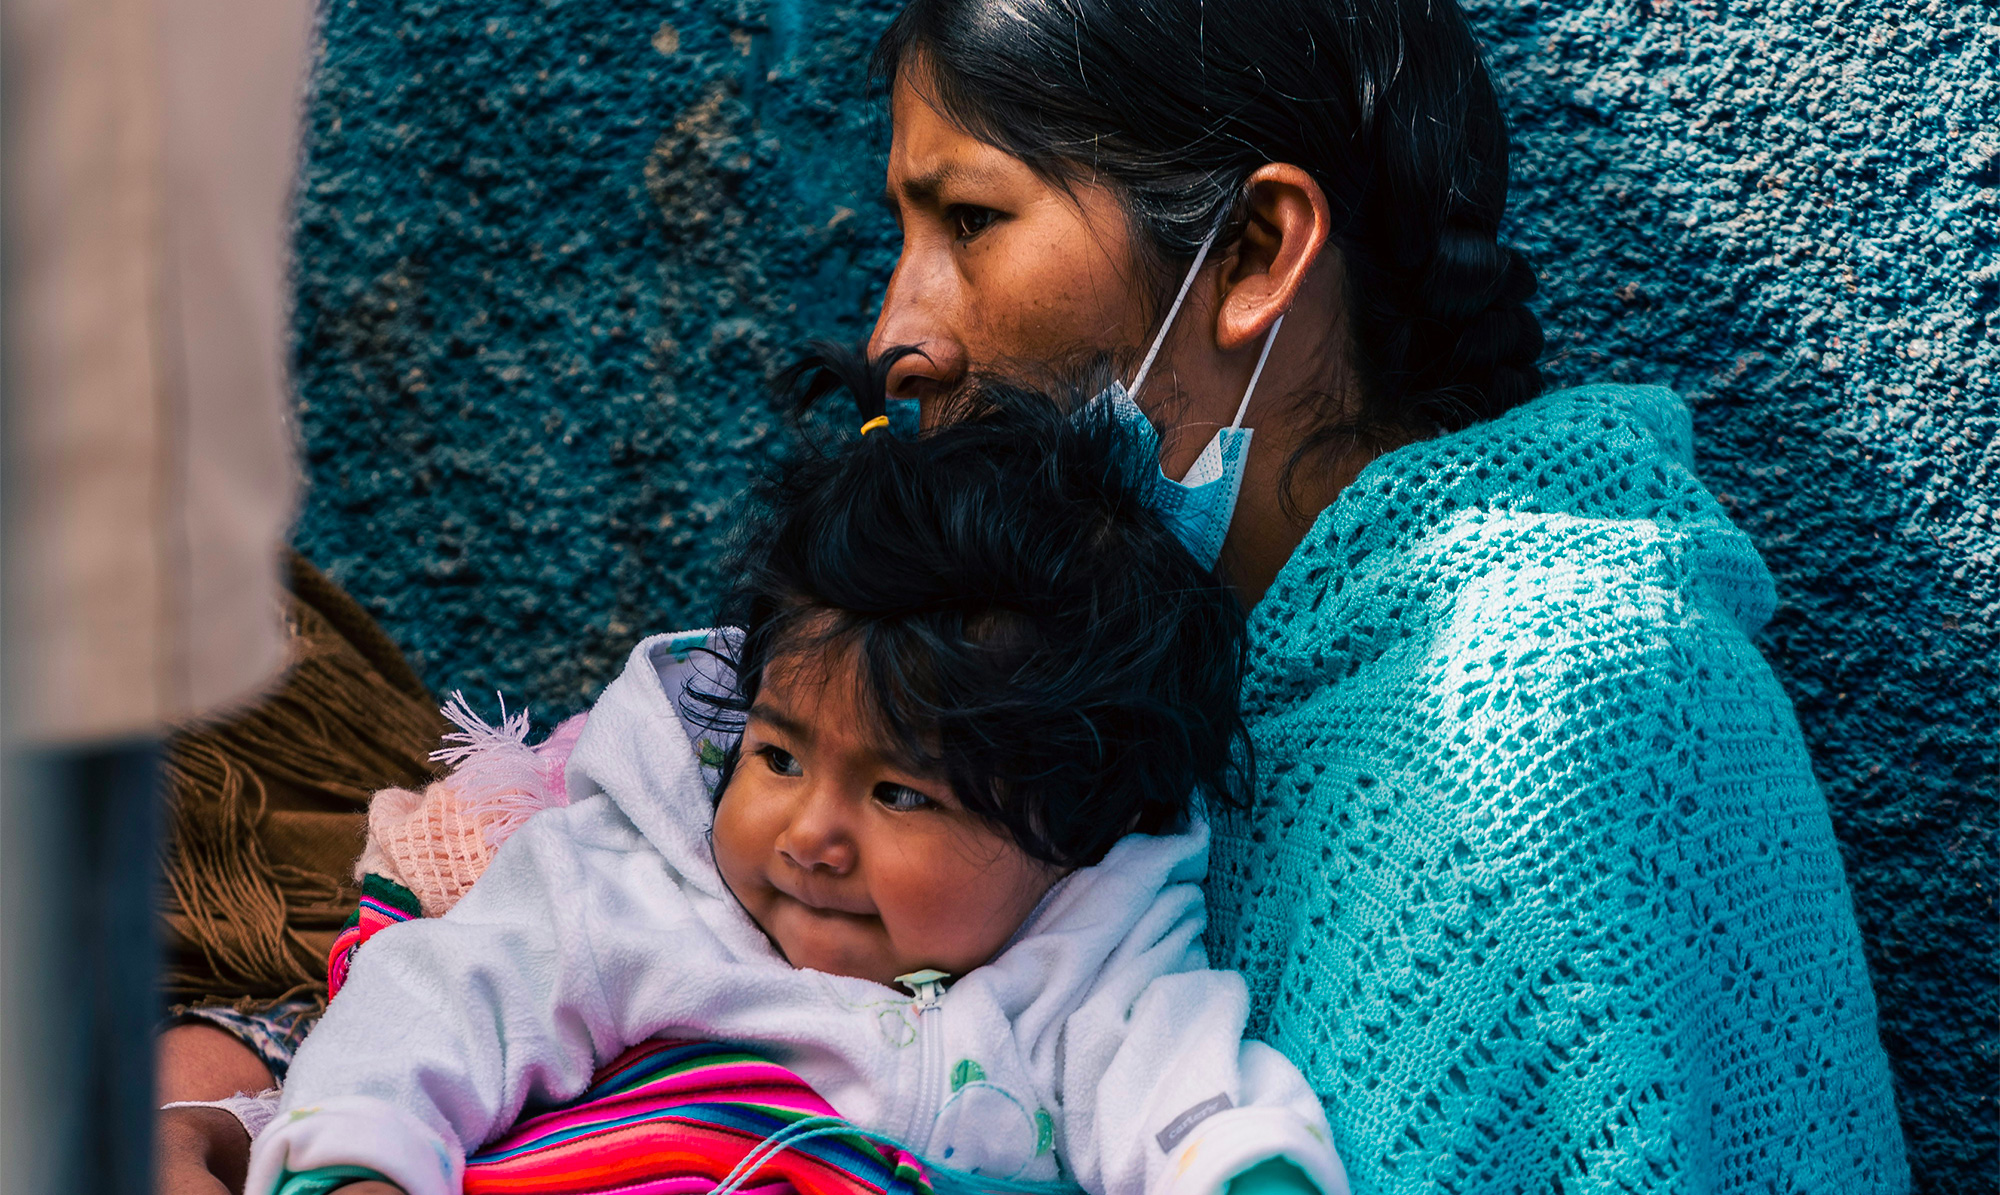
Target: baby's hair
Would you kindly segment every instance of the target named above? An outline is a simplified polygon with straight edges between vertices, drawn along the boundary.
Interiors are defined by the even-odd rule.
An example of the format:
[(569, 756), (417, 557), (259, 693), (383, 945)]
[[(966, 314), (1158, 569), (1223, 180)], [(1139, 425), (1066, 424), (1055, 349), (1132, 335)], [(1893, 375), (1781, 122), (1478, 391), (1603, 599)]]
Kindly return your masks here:
[[(1232, 591), (1186, 551), (1145, 503), (1157, 470), (1138, 458), (1134, 439), (1076, 385), (1046, 390), (986, 379), (959, 394), (953, 422), (908, 439), (878, 430), (827, 448), (806, 444), (754, 490), (720, 623), (745, 630), (729, 666), (736, 684), (688, 690), (693, 712), (719, 729), (739, 730), (771, 665), (854, 649), (869, 715), (901, 756), (943, 778), (967, 809), (1009, 835), (1026, 854), (1057, 866), (1093, 865), (1125, 833), (1167, 833), (1181, 826), (1196, 800), (1240, 804), (1247, 788), (1251, 746), (1237, 704), (1245, 650), (1244, 617)], [(864, 414), (882, 410), (883, 364), (822, 344), (781, 380), (801, 409), (839, 388), (850, 391)], [(731, 752), (718, 794), (737, 761)]]

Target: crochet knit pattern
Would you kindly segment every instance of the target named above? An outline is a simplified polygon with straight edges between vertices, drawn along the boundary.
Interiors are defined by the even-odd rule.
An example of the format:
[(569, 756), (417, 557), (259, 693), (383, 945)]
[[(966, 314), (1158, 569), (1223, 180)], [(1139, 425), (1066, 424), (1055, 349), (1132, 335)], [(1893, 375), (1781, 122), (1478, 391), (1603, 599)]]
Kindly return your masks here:
[(1753, 548), (1693, 476), (1690, 413), (1670, 390), (1597, 385), (1548, 395), (1500, 419), (1382, 456), (1323, 514), (1254, 613), (1246, 699), (1260, 771), (1254, 810), (1217, 815), (1210, 888), (1212, 957), (1249, 978), (1257, 1033), (1301, 1065), (1324, 1101), (1356, 1195), (1429, 1192), (1868, 1192), (1908, 1190), (1909, 1180), (1869, 983), (1837, 845), (1788, 700), (1748, 639), (1771, 615), (1775, 588)]
[[(487, 725), (456, 691), (440, 713), (459, 729), (443, 736), (448, 746), (432, 753), (431, 759), (454, 766), (452, 772), (420, 793), (398, 788), (382, 789), (369, 801), (367, 842), (355, 869), (355, 880), (365, 884), (371, 876), (386, 879), (418, 898), (423, 917), (440, 917), (458, 903), (483, 873), (503, 842), (536, 812), (568, 804), (564, 783), (565, 763), (586, 722), (584, 714), (570, 718), (536, 748), (525, 745), (530, 726), (525, 712), (503, 717), (500, 727)], [(361, 944), (350, 932), (361, 925), (351, 917), (329, 954), (329, 970), (345, 971), (344, 953)], [(362, 913), (369, 908), (365, 886)]]

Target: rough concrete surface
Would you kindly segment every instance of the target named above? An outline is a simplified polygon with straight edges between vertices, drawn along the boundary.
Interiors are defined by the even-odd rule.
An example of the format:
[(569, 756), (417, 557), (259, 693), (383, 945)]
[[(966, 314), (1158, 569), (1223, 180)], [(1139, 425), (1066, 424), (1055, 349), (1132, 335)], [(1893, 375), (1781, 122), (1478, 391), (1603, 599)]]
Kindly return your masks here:
[[(705, 622), (731, 498), (783, 433), (764, 381), (804, 336), (863, 334), (894, 254), (894, 230), (874, 202), (886, 129), (861, 67), (891, 0), (676, 0), (644, 7), (589, 0), (330, 0), (298, 235), (298, 384), (309, 493), (297, 542), (382, 618), (435, 688), (534, 701), (539, 721), (583, 706), (641, 632)], [(1766, 554), (1783, 602), (1762, 643), (1796, 701), (1848, 855), (1920, 1190), (1995, 1190), (1996, 846), (2000, 792), (2000, 635), (2000, 6), (1855, 0), (1477, 0), (1472, 6), (1517, 128), (1514, 238), (1540, 266), (1554, 380), (1665, 380), (1695, 403), (1703, 474)]]

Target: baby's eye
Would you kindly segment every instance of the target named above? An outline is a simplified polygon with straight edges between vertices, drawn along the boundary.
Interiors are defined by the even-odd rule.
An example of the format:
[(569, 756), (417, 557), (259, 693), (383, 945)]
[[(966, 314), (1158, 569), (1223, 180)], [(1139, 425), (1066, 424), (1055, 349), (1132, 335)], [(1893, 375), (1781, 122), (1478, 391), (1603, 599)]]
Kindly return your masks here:
[(947, 208), (945, 214), (957, 238), (962, 241), (972, 239), (984, 231), (999, 219), (1000, 213), (992, 209), (970, 204), (954, 204)]
[(874, 791), (874, 799), (890, 809), (901, 812), (912, 811), (935, 806), (936, 802), (921, 792), (906, 786), (886, 782), (877, 785)]
[(783, 776), (794, 777), (802, 775), (802, 768), (794, 755), (780, 748), (768, 745), (758, 749), (757, 754), (762, 757), (772, 772)]

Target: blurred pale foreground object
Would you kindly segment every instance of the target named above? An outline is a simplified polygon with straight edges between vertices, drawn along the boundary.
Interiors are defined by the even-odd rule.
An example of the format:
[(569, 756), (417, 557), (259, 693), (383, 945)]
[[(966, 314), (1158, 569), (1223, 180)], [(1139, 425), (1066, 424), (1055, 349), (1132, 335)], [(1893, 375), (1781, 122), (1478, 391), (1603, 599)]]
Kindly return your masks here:
[(310, 17), (306, 0), (9, 0), (6, 6), (7, 494), (8, 737), (17, 745), (58, 746), (157, 734), (164, 723), (246, 698), (270, 681), (283, 661), (279, 548), (287, 533), (297, 487), (284, 367), (287, 245)]
[(297, 490), (285, 377), (287, 241), (311, 14), (310, 0), (8, 0), (0, 9), (5, 234), (4, 371), (4, 764), (0, 779), (0, 1172), (9, 1195), (138, 1195), (152, 1189), (153, 1034), (160, 1012), (153, 896), (159, 849), (158, 745), (169, 724), (256, 696), (284, 663), (279, 561)]

